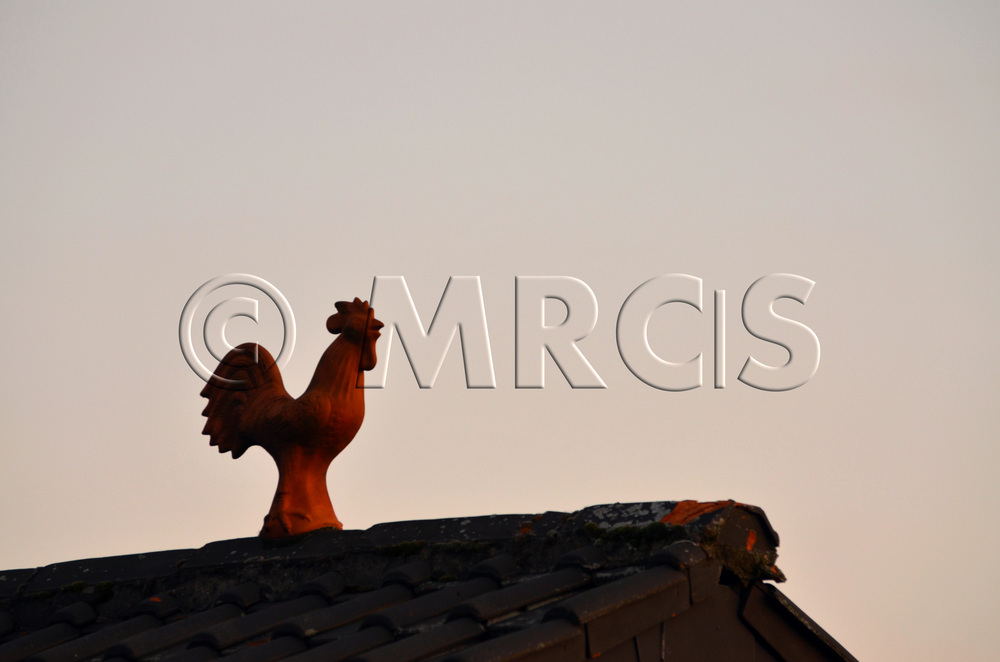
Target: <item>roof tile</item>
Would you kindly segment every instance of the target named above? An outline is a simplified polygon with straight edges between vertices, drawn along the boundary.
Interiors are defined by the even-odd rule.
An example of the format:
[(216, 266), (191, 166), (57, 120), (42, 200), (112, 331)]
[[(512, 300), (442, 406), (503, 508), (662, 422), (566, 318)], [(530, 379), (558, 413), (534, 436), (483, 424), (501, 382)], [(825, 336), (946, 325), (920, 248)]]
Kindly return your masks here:
[(259, 602), (260, 598), (260, 586), (255, 582), (244, 582), (228, 589), (221, 594), (218, 599), (218, 603), (225, 603), (234, 604), (244, 609), (248, 608)]
[(634, 636), (671, 616), (688, 608), (690, 596), (686, 576), (678, 571), (660, 566), (593, 589), (564, 600), (546, 614), (545, 620), (560, 618), (586, 626), (588, 654), (592, 656), (605, 652), (628, 637)]
[(339, 662), (353, 657), (364, 652), (392, 641), (393, 637), (386, 629), (375, 626), (339, 638), (289, 658), (287, 662)]
[(402, 565), (392, 569), (386, 574), (383, 585), (394, 583), (401, 584), (412, 589), (429, 579), (431, 575), (431, 568), (424, 560), (419, 560)]
[(227, 662), (274, 662), (303, 651), (306, 649), (306, 645), (299, 637), (285, 636), (273, 639), (265, 643), (244, 648), (226, 657)]
[(607, 554), (600, 548), (593, 546), (588, 546), (571, 551), (564, 555), (557, 560), (555, 567), (558, 569), (568, 567), (577, 567), (589, 571), (593, 571), (602, 567), (607, 561)]
[(102, 653), (119, 641), (159, 626), (162, 622), (152, 615), (142, 614), (131, 619), (110, 625), (87, 635), (46, 650), (31, 658), (34, 662), (71, 662), (96, 656)]
[(337, 571), (333, 571), (315, 578), (305, 583), (299, 590), (299, 594), (312, 594), (321, 596), (331, 603), (345, 588), (345, 581), (343, 575)]
[(700, 546), (691, 541), (686, 540), (673, 543), (660, 552), (652, 556), (649, 562), (649, 566), (668, 565), (679, 570), (684, 570), (688, 567), (704, 560), (707, 556)]
[(373, 649), (358, 656), (357, 662), (412, 662), (453, 649), (459, 645), (478, 638), (486, 631), (481, 624), (471, 619), (458, 619), (422, 633), (410, 636), (390, 644)]
[(239, 607), (231, 604), (224, 604), (217, 607), (172, 622), (161, 627), (138, 634), (112, 647), (108, 652), (108, 657), (122, 657), (132, 660), (137, 660), (145, 656), (185, 642), (203, 629), (239, 616), (242, 612)]
[(569, 591), (586, 585), (590, 580), (589, 575), (578, 568), (567, 568), (517, 583), (495, 592), (485, 594), (470, 600), (456, 607), (449, 617), (450, 619), (471, 617), (481, 622), (486, 622), (516, 611), (530, 605), (550, 600)]
[[(164, 656), (164, 662), (206, 662), (220, 658), (220, 653), (214, 649), (206, 646), (196, 646), (191, 648), (181, 649), (173, 654), (168, 654)], [(116, 661), (106, 660), (103, 662), (114, 662)]]
[(168, 594), (162, 593), (150, 597), (137, 604), (131, 611), (132, 614), (139, 615), (150, 615), (162, 620), (180, 611), (180, 608), (175, 598)]
[(96, 617), (96, 612), (87, 604), (83, 602), (76, 602), (58, 610), (52, 615), (52, 623), (66, 623), (78, 627), (84, 626), (94, 621)]
[(530, 630), (523, 630), (489, 640), (450, 654), (441, 661), (443, 662), (576, 662), (585, 658), (586, 640), (583, 629), (560, 619), (543, 624)]
[(479, 577), (460, 583), (451, 585), (390, 607), (367, 617), (362, 624), (362, 628), (377, 625), (393, 631), (443, 613), (469, 599), (482, 594), (497, 590), (497, 583), (489, 577)]
[(30, 593), (49, 590), (56, 590), (79, 581), (85, 581), (89, 584), (95, 585), (102, 582), (122, 582), (170, 576), (177, 570), (178, 564), (195, 550), (174, 550), (142, 554), (90, 559), (54, 564), (39, 569), (26, 583), (25, 591)]
[(510, 554), (507, 553), (492, 557), (475, 565), (469, 573), (470, 577), (485, 576), (492, 578), (499, 584), (516, 575), (520, 572), (520, 568), (515, 557)]
[(193, 635), (191, 639), (192, 645), (206, 645), (220, 651), (231, 647), (243, 641), (270, 631), (292, 618), (304, 613), (308, 613), (328, 605), (326, 599), (320, 596), (310, 594), (299, 598), (275, 604), (240, 618), (231, 618), (217, 623)]
[(58, 645), (75, 638), (79, 635), (79, 629), (67, 623), (57, 623), (47, 627), (24, 635), (0, 646), (0, 661), (7, 662), (16, 662), (37, 653)]
[(390, 584), (377, 590), (351, 596), (347, 599), (334, 605), (305, 613), (289, 620), (276, 630), (276, 634), (281, 635), (291, 634), (304, 638), (359, 620), (377, 611), (412, 598), (414, 593), (408, 588), (400, 584)]

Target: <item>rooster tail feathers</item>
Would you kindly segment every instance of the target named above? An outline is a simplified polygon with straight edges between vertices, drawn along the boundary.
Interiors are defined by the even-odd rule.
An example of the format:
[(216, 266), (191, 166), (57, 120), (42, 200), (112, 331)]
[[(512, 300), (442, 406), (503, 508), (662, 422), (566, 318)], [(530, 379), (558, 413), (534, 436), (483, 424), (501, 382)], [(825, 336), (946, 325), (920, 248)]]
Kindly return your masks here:
[(250, 431), (246, 414), (253, 411), (256, 402), (261, 399), (268, 400), (275, 396), (288, 398), (280, 373), (271, 354), (265, 349), (253, 343), (245, 343), (231, 350), (223, 359), (200, 394), (209, 400), (201, 414), (207, 418), (202, 433), (210, 436), (210, 445), (218, 447), (220, 453), (231, 452), (234, 459), (238, 458), (251, 446), (257, 443)]

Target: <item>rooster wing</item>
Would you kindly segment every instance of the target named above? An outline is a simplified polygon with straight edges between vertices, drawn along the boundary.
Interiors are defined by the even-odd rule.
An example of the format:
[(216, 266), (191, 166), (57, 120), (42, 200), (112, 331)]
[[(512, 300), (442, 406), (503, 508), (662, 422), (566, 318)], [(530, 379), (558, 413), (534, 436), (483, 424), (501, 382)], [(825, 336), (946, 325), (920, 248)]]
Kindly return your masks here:
[(201, 415), (208, 417), (202, 433), (210, 436), (210, 444), (218, 447), (220, 452), (231, 452), (234, 459), (239, 458), (250, 446), (257, 445), (267, 446), (268, 442), (259, 425), (264, 412), (285, 409), (293, 402), (285, 389), (279, 370), (271, 354), (265, 349), (253, 343), (245, 343), (233, 349), (223, 358), (215, 372), (202, 391), (200, 395), (209, 401)]

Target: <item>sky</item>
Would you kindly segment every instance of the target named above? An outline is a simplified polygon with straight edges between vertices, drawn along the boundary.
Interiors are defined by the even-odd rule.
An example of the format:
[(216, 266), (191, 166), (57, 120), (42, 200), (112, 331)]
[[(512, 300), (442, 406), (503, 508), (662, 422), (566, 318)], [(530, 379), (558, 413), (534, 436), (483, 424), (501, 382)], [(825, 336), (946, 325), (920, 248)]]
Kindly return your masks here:
[[(994, 621), (1000, 613), (1000, 532), (989, 515), (1000, 503), (998, 300), (1000, 228), (1000, 8), (989, 2), (656, 3), (0, 2), (0, 338), (7, 372), (0, 382), (0, 568), (35, 567), (67, 560), (191, 547), (257, 534), (278, 474), (261, 448), (233, 462), (202, 437), (202, 382), (184, 360), (177, 337), (182, 308), (204, 282), (234, 272), (262, 277), (287, 297), (298, 331), (283, 378), (291, 395), (301, 394), (330, 338), (324, 325), (337, 300), (370, 297), (375, 278), (403, 277), (426, 325), (451, 277), (479, 277), (497, 387), (469, 390), (458, 345), (451, 347), (433, 387), (420, 389), (397, 340), (388, 358), (385, 388), (366, 390), (366, 423), (327, 475), (333, 506), (348, 529), (399, 520), (573, 510), (602, 503), (730, 498), (762, 507), (781, 537), (778, 565), (789, 578), (781, 589), (860, 660), (991, 659), (1000, 643)], [(515, 389), (515, 278), (575, 277), (595, 294), (597, 325), (576, 345), (607, 387), (575, 390), (548, 358), (543, 389)], [(740, 307), (752, 282), (780, 272), (814, 281), (808, 301), (778, 300), (774, 311), (811, 329), (822, 348), (818, 369), (801, 387), (779, 392), (757, 390), (736, 380), (748, 356), (777, 368), (788, 358), (780, 347), (749, 334)], [(704, 386), (679, 393), (652, 388), (630, 372), (618, 351), (615, 322), (631, 292), (666, 273), (702, 279), (704, 308), (665, 304), (649, 317), (648, 346), (662, 359), (680, 363), (702, 352)], [(281, 324), (263, 300), (258, 324), (238, 318), (225, 327), (228, 341), (282, 345)], [(726, 291), (726, 388), (713, 388), (713, 293)], [(546, 310), (546, 325), (561, 320), (557, 307)]]

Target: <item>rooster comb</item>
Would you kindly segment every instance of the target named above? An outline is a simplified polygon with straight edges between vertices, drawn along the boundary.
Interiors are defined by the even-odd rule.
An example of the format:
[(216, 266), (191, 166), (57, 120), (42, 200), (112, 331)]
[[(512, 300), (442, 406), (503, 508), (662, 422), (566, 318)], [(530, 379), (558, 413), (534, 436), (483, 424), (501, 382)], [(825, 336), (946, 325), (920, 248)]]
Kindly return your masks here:
[(346, 315), (356, 315), (367, 316), (370, 307), (368, 302), (355, 298), (352, 302), (344, 301), (336, 302), (335, 305), (337, 312)]

